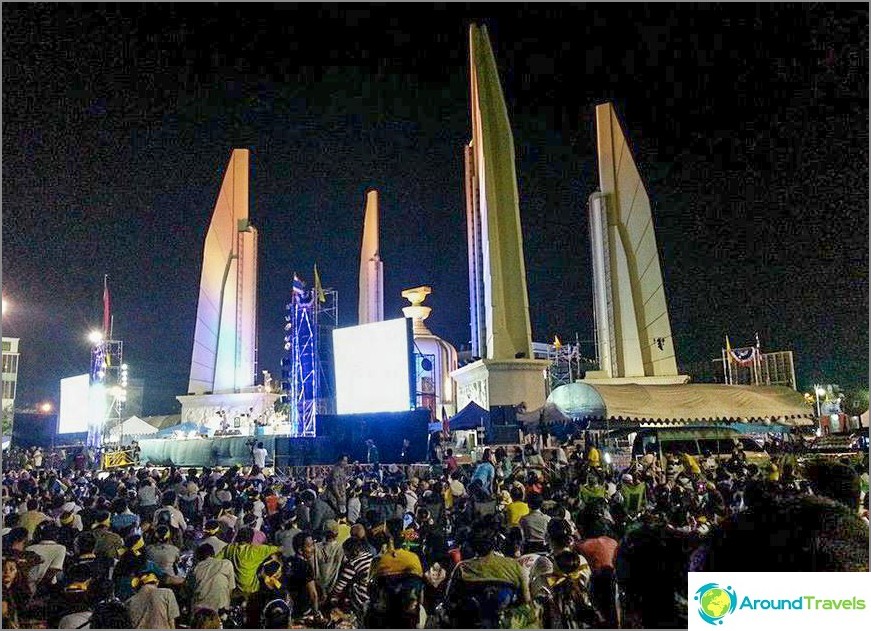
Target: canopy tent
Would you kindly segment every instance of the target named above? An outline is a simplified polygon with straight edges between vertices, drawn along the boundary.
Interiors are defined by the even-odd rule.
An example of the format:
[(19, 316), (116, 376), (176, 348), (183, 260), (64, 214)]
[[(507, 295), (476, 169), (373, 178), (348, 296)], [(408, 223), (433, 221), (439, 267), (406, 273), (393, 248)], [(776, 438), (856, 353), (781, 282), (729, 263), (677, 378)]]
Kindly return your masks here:
[(570, 417), (607, 420), (611, 423), (658, 425), (715, 422), (728, 424), (758, 422), (795, 426), (812, 424), (812, 413), (801, 394), (787, 387), (775, 386), (744, 386), (713, 384), (643, 385), (635, 384), (605, 385), (578, 382), (557, 387), (547, 399)]
[(451, 431), (460, 430), (472, 430), (481, 427), (489, 428), (490, 416), (490, 412), (471, 400), (464, 408), (449, 420), (449, 427)]
[(157, 428), (134, 415), (109, 430), (109, 442), (117, 442), (126, 437), (135, 437), (154, 434), (158, 432)]

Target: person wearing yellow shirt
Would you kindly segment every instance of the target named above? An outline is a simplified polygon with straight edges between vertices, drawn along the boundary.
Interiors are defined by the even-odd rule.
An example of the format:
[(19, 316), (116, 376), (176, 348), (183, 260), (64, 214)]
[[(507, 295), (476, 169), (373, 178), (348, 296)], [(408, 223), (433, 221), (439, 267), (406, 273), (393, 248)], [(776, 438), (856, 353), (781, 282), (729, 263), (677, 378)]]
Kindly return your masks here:
[(512, 501), (505, 508), (506, 521), (509, 528), (519, 527), (520, 519), (525, 515), (529, 514), (530, 510), (529, 506), (523, 500), (524, 496), (523, 489), (515, 486), (510, 489), (510, 494)]
[(277, 546), (252, 543), (254, 532), (250, 527), (242, 527), (237, 534), (235, 542), (227, 545), (214, 557), (218, 559), (227, 559), (232, 562), (234, 570), (236, 584), (239, 590), (246, 594), (252, 594), (258, 591), (259, 585), (257, 570), (264, 561), (275, 554), (280, 554), (281, 548)]

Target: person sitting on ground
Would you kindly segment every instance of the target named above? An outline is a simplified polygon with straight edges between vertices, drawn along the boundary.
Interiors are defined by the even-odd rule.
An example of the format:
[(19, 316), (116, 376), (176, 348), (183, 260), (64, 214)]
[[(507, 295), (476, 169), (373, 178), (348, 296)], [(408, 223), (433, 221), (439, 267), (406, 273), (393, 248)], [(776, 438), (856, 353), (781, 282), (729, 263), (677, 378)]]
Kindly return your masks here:
[(119, 558), (121, 550), (124, 546), (124, 541), (122, 537), (110, 529), (111, 520), (110, 513), (106, 510), (100, 510), (95, 515), (95, 519), (91, 529), (96, 538), (95, 554), (99, 557), (105, 557), (111, 559), (115, 559)]
[(524, 553), (543, 552), (547, 549), (545, 538), (547, 530), (547, 526), (551, 518), (541, 511), (544, 501), (542, 496), (538, 493), (532, 493), (527, 497), (530, 512), (521, 518), (519, 523), (524, 539)]
[(171, 532), (169, 526), (161, 525), (154, 530), (154, 542), (145, 548), (146, 557), (155, 563), (161, 570), (164, 576), (176, 576), (178, 573), (178, 564), (180, 556), (180, 549), (171, 543)]
[(530, 506), (524, 501), (524, 491), (522, 487), (512, 486), (509, 492), (511, 501), (505, 508), (506, 524), (509, 529), (519, 527), (521, 518), (530, 513)]
[(202, 543), (196, 549), (193, 569), (188, 575), (186, 579), (191, 595), (191, 609), (205, 608), (217, 611), (229, 609), (231, 595), (236, 586), (234, 567), (231, 561), (227, 559), (219, 559), (214, 557), (214, 550), (210, 544)]
[(73, 568), (80, 567), (86, 570), (91, 578), (89, 592), (94, 597), (95, 602), (110, 597), (113, 592), (110, 576), (115, 564), (112, 560), (105, 557), (97, 557), (94, 552), (96, 544), (96, 539), (92, 532), (83, 532), (75, 540), (74, 549), (78, 553), (73, 555), (73, 550), (68, 551), (67, 569), (64, 573), (63, 580), (65, 585), (69, 580), (68, 573), (73, 572)]
[(175, 594), (172, 590), (158, 587), (159, 581), (157, 575), (153, 572), (146, 570), (140, 572), (133, 580), (133, 586), (137, 591), (126, 603), (132, 625), (131, 628), (148, 629), (176, 629), (176, 620), (179, 616), (180, 612)]
[(40, 556), (43, 562), (32, 568), (28, 574), (28, 580), (31, 591), (36, 594), (39, 589), (41, 593), (47, 593), (63, 569), (67, 551), (65, 547), (57, 542), (57, 526), (51, 521), (44, 521), (37, 527), (34, 537), (34, 543), (27, 547), (28, 551), (34, 552)]

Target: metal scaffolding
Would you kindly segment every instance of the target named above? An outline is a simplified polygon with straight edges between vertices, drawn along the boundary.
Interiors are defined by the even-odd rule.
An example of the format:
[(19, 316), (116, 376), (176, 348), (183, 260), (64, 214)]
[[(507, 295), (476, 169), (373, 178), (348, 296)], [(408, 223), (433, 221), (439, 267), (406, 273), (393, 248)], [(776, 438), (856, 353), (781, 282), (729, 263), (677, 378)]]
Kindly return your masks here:
[[(332, 393), (329, 379), (323, 368), (325, 364), (321, 357), (322, 345), (331, 350), (331, 331), (337, 324), (337, 291), (330, 289), (306, 288), (304, 283), (295, 276), (292, 301), (286, 305), (284, 347), (288, 353), (282, 361), (282, 390), (288, 406), (288, 418), (291, 437), (316, 437), (317, 414), (329, 413), (331, 409), (330, 401)], [(326, 344), (321, 343), (322, 331)]]

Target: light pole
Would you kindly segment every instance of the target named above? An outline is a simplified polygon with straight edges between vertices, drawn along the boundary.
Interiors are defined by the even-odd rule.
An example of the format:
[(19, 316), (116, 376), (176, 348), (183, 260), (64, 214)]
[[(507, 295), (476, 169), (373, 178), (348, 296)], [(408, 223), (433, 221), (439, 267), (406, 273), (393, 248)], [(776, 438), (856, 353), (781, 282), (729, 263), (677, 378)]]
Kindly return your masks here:
[(817, 410), (817, 415), (819, 419), (821, 416), (821, 408), (820, 397), (826, 395), (826, 390), (821, 386), (815, 383), (814, 388), (814, 392)]

